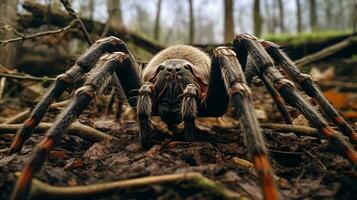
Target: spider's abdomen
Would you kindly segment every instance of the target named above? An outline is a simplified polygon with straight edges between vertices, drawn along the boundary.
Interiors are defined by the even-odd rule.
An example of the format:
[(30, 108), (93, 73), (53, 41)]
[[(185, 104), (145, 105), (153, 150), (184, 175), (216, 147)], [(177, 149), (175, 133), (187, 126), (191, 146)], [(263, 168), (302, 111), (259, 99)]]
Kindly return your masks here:
[(188, 61), (193, 64), (192, 68), (194, 75), (201, 80), (203, 84), (207, 85), (209, 76), (210, 69), (210, 65), (211, 61), (207, 54), (197, 48), (191, 46), (185, 45), (177, 45), (175, 46), (169, 47), (163, 50), (153, 57), (147, 65), (143, 71), (142, 74), (143, 81), (148, 81), (149, 83), (153, 76), (154, 77), (157, 70), (160, 64), (166, 60), (173, 59), (184, 59)]

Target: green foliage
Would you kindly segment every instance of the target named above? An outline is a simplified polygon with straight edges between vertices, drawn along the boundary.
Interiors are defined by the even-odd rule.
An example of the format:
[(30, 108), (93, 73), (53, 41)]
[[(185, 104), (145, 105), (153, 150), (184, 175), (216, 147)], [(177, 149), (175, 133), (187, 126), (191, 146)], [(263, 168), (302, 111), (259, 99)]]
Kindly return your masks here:
[(334, 31), (314, 32), (307, 32), (301, 33), (298, 35), (285, 34), (267, 35), (263, 36), (264, 39), (267, 40), (280, 44), (284, 44), (288, 43), (292, 45), (297, 45), (303, 43), (310, 42), (314, 42), (326, 40), (336, 37), (343, 36), (351, 35), (353, 31), (349, 30), (345, 31)]

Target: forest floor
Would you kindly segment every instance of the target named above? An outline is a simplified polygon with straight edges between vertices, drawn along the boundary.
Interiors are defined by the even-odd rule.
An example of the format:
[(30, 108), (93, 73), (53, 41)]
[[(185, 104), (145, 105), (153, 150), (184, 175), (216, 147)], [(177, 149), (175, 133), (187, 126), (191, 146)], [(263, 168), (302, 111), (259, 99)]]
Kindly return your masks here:
[[(166, 130), (160, 123), (156, 123), (156, 128), (152, 137), (153, 144), (150, 150), (142, 150), (137, 142), (138, 138), (138, 125), (131, 114), (124, 114), (123, 118), (119, 123), (115, 121), (113, 115), (104, 115), (104, 105), (99, 104), (98, 109), (88, 109), (79, 117), (79, 122), (88, 125), (117, 138), (112, 140), (93, 143), (72, 135), (65, 135), (61, 142), (50, 154), (41, 172), (35, 175), (36, 178), (52, 185), (75, 186), (141, 177), (157, 175), (187, 172), (198, 172), (234, 191), (252, 199), (262, 199), (261, 192), (256, 173), (249, 163), (241, 160), (250, 160), (238, 122), (233, 120), (229, 116), (218, 119), (205, 118), (196, 121), (200, 139), (196, 142), (184, 142), (180, 131), (174, 134)], [(311, 136), (303, 136), (292, 133), (277, 132), (269, 129), (263, 129), (264, 134), (274, 170), (276, 174), (276, 179), (284, 199), (354, 199), (357, 188), (357, 174), (346, 159), (335, 153), (334, 149), (328, 145), (327, 140)], [(143, 187), (123, 189), (99, 199), (218, 199), (222, 198), (212, 191), (200, 188), (188, 182), (180, 181), (171, 184), (155, 185)], [(6, 153), (13, 138), (13, 134), (0, 134), (0, 199), (8, 199), (16, 180), (14, 173), (22, 169), (24, 160), (28, 158), (33, 148), (42, 137), (38, 134), (33, 134), (20, 153), (8, 157)], [(254, 89), (256, 109), (264, 112), (259, 117), (263, 122), (283, 123), (271, 99), (262, 87)], [(15, 104), (16, 100), (9, 100), (0, 104), (0, 116), (5, 119), (24, 109)], [(44, 121), (52, 122), (59, 111), (52, 111), (45, 117)], [(289, 109), (294, 119), (299, 116), (293, 109)], [(354, 95), (354, 91), (345, 95)], [(343, 80), (347, 77), (338, 76)]]

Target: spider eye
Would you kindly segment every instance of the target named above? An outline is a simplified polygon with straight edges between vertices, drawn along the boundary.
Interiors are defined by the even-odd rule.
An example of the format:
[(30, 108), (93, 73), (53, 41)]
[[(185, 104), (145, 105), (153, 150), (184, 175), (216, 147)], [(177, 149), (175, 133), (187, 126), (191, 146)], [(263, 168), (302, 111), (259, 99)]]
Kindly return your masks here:
[(158, 69), (161, 71), (165, 68), (164, 67), (163, 65), (159, 65)]
[(190, 70), (191, 68), (192, 67), (188, 64), (185, 64), (184, 67), (186, 70)]

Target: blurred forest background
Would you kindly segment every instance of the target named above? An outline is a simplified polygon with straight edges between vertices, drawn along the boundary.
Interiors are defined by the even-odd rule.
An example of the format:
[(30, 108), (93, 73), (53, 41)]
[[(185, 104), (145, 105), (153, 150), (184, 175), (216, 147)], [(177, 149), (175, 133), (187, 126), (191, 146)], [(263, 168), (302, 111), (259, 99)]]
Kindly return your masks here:
[[(89, 22), (96, 26), (106, 24), (114, 28), (114, 34), (105, 29), (87, 27), (92, 35), (93, 39), (112, 34), (123, 37), (123, 32), (129, 31), (149, 39), (154, 43), (162, 46), (180, 43), (203, 45), (228, 43), (232, 40), (234, 33), (247, 32), (263, 38), (284, 44), (289, 43), (295, 43), (318, 40), (351, 34), (356, 32), (356, 0), (224, 0), (220, 1), (212, 0), (150, 0), (146, 1), (134, 0), (71, 0), (74, 9), (84, 21)], [(50, 29), (54, 26), (67, 25), (68, 19), (58, 23), (57, 14), (59, 13), (65, 16), (65, 10), (59, 0), (18, 1), (8, 0), (1, 0), (0, 12), (6, 14), (2, 16), (0, 21), (2, 25), (8, 24), (20, 31), (26, 33), (32, 33), (38, 31), (38, 27), (42, 30)], [(53, 44), (50, 48), (56, 48), (61, 53), (56, 55), (58, 61), (62, 61), (59, 55), (66, 54), (75, 55), (83, 51), (86, 46), (77, 41), (70, 40), (69, 34), (56, 35), (57, 38), (62, 37), (57, 44)], [(0, 64), (14, 66), (16, 61), (20, 61), (17, 65), (24, 65), (18, 57), (22, 54), (17, 43), (17, 50), (21, 52), (15, 56), (13, 45), (8, 44), (6, 48), (2, 47), (0, 51), (2, 56), (6, 52), (10, 55), (1, 57)], [(9, 38), (16, 35), (3, 26), (1, 30), (0, 39)], [(138, 56), (146, 60), (150, 58), (150, 54), (139, 52)], [(33, 54), (33, 47), (29, 46)], [(27, 46), (26, 41), (23, 47)], [(31, 14), (31, 18), (26, 17)], [(60, 47), (65, 47), (61, 51)], [(47, 42), (56, 42), (52, 40)]]
[[(321, 50), (344, 41), (348, 38), (355, 38), (357, 26), (357, 0), (182, 0), (178, 1), (174, 0), (70, 0), (75, 13), (80, 17), (89, 33), (89, 37), (92, 41), (111, 35), (116, 36), (126, 41), (139, 63), (146, 63), (157, 52), (170, 45), (182, 43), (197, 46), (210, 53), (215, 46), (222, 45), (229, 45), (236, 33), (246, 32), (278, 44), (296, 61)], [(14, 95), (14, 91), (20, 91), (15, 87), (12, 91), (10, 86), (5, 86), (5, 78), (17, 79), (6, 74), (24, 75), (29, 79), (45, 82), (51, 82), (55, 76), (63, 72), (71, 66), (76, 58), (89, 47), (88, 40), (82, 32), (78, 23), (74, 23), (73, 18), (64, 7), (60, 0), (1, 0), (0, 11), (2, 15), (0, 19), (0, 74), (3, 78), (0, 85), (0, 97)], [(317, 61), (302, 62), (299, 66), (306, 72), (310, 72), (314, 79), (323, 85), (331, 86), (340, 85), (349, 90), (356, 91), (357, 71), (357, 50), (356, 39), (351, 39), (346, 46), (340, 47), (328, 56), (319, 57)], [(43, 93), (41, 89), (35, 89), (42, 92), (29, 99), (35, 99)], [(35, 77), (28, 78), (27, 73)]]

